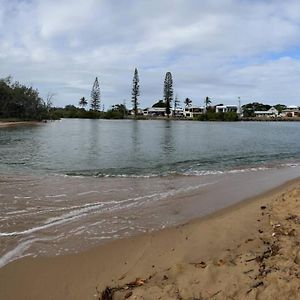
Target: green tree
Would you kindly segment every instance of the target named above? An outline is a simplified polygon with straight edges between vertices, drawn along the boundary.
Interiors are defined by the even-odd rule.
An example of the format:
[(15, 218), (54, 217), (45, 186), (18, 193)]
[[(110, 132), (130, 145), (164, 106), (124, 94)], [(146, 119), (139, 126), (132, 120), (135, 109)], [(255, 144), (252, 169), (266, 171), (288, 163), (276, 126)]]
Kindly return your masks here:
[(114, 105), (105, 113), (104, 118), (111, 119), (123, 119), (127, 114), (128, 116), (128, 111), (125, 105), (126, 104), (117, 104), (115, 105)]
[(176, 94), (174, 102), (174, 109), (175, 111), (177, 107), (178, 108), (180, 105), (180, 100), (178, 99), (178, 95)]
[(266, 104), (255, 102), (251, 102), (253, 103), (249, 103), (242, 106), (243, 114), (244, 117), (253, 117), (255, 116), (254, 112), (257, 111), (266, 111), (270, 109), (271, 107), (271, 106)]
[(139, 105), (138, 98), (139, 94), (140, 96), (139, 83), (139, 77), (137, 68), (135, 68), (133, 79), (132, 96), (133, 109), (134, 111), (135, 116), (139, 115), (138, 114), (138, 106)]
[(11, 77), (7, 77), (7, 78), (0, 80), (0, 118), (16, 118), (26, 120), (39, 120), (48, 118), (48, 106), (40, 96), (38, 91), (32, 87), (28, 87), (17, 82), (12, 83)]
[(286, 110), (287, 106), (282, 104), (277, 104), (273, 107), (277, 109), (280, 114), (285, 108)]
[(83, 108), (87, 106), (88, 105), (88, 101), (84, 98), (86, 97), (82, 97), (79, 102), (79, 106), (81, 106)]
[(91, 109), (94, 111), (99, 111), (101, 102), (100, 97), (100, 89), (99, 84), (97, 76), (96, 78), (93, 85), (91, 93)]
[(166, 113), (169, 119), (169, 116), (171, 112), (171, 105), (173, 98), (173, 81), (171, 72), (167, 72), (165, 77), (164, 84), (164, 98), (166, 105)]
[(188, 98), (187, 97), (184, 101), (184, 103), (186, 107), (190, 107), (192, 103), (192, 100)]
[(207, 108), (212, 102), (210, 98), (210, 97), (207, 96), (204, 101), (205, 107), (207, 111)]
[(152, 107), (156, 107), (165, 108), (166, 106), (166, 102), (165, 104), (164, 100), (159, 100), (159, 101), (153, 104)]

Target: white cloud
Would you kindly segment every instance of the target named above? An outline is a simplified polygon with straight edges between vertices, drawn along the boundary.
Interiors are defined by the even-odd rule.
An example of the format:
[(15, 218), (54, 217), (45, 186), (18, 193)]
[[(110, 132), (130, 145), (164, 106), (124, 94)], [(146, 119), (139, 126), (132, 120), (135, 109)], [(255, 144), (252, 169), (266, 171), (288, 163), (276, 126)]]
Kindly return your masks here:
[(195, 1), (174, 0), (132, 1), (87, 0), (81, 1), (59, 0), (0, 0), (0, 78), (12, 74), (16, 80), (37, 86), (43, 96), (50, 92), (55, 92), (55, 105), (77, 104), (78, 99), (83, 96), (89, 97), (90, 89), (95, 77), (99, 77), (102, 90), (102, 99), (106, 106), (129, 99), (134, 66), (139, 68), (141, 81), (141, 104), (146, 107), (162, 96), (162, 84), (166, 70), (173, 73), (175, 88), (181, 98), (190, 97), (199, 102), (207, 95), (212, 96), (215, 101), (227, 103), (236, 101), (238, 95), (250, 100), (255, 99), (271, 103), (282, 102), (289, 104), (300, 104), (299, 70), (300, 44), (300, 1), (271, 1), (219, 0)]

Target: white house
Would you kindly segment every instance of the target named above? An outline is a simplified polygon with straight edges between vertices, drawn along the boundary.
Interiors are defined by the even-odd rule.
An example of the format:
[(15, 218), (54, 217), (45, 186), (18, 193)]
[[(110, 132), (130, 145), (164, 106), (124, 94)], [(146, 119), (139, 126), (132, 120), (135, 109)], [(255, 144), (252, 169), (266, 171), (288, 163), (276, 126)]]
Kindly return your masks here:
[(278, 117), (278, 110), (273, 107), (272, 106), (269, 110), (265, 111), (255, 111), (254, 113), (256, 117), (269, 117), (267, 118), (274, 117)]
[(205, 113), (205, 107), (199, 106), (186, 106), (183, 112), (184, 117), (189, 118), (193, 118), (204, 113)]
[(166, 114), (166, 108), (164, 107), (149, 107), (151, 108), (147, 108), (143, 110), (143, 115), (148, 116), (165, 116)]
[(216, 113), (221, 113), (232, 112), (236, 112), (237, 114), (238, 110), (238, 106), (236, 105), (217, 105), (215, 108)]
[(282, 111), (281, 114), (282, 117), (300, 117), (300, 108), (297, 106), (293, 105), (291, 106), (287, 106), (287, 108)]
[[(138, 115), (143, 115), (143, 110), (139, 108), (138, 107), (137, 113), (138, 111)], [(131, 115), (135, 115), (135, 113), (133, 109), (129, 111), (130, 116)]]
[(178, 107), (172, 110), (172, 112), (173, 116), (176, 117), (183, 117), (184, 115), (184, 109), (183, 109), (179, 107)]

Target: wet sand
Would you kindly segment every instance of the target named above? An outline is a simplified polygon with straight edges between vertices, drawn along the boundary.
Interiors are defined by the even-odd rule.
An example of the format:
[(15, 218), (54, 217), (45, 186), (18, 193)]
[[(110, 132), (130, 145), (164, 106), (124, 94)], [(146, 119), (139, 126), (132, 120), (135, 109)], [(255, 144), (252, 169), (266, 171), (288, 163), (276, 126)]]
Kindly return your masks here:
[(147, 178), (103, 178), (51, 176), (0, 176), (0, 268), (12, 261), (25, 256), (56, 256), (82, 252), (113, 240), (136, 235), (186, 223), (192, 220), (209, 215), (224, 208), (260, 194), (299, 176), (300, 171), (299, 167), (284, 167), (275, 169), (237, 170), (237, 172), (200, 176), (175, 176)]
[(106, 299), (277, 299), (298, 299), (300, 284), (300, 180), (297, 179), (260, 196), (232, 206), (210, 216), (175, 227), (139, 236), (115, 241), (78, 254), (44, 258), (27, 257), (9, 264), (0, 269), (0, 299), (100, 299), (106, 287)]
[(3, 121), (0, 120), (0, 128), (3, 127), (21, 126), (28, 125), (34, 125), (43, 124), (43, 122), (37, 121), (13, 121), (9, 122)]

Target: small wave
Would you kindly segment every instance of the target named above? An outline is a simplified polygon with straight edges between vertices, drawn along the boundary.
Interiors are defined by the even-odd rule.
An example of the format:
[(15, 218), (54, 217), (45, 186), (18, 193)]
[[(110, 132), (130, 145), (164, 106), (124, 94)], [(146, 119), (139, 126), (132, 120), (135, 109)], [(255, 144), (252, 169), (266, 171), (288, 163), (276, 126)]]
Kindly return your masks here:
[(76, 194), (80, 196), (91, 194), (93, 193), (100, 194), (100, 192), (98, 191), (86, 191), (88, 192), (83, 192)]
[(249, 172), (267, 170), (271, 168), (265, 167), (255, 167), (257, 168), (252, 167), (252, 168), (239, 169), (227, 170), (222, 171), (220, 170), (205, 170), (201, 171), (195, 170), (190, 170), (183, 173), (183, 175), (188, 176), (203, 176), (212, 175), (229, 174), (233, 174)]
[[(221, 169), (199, 169), (200, 164), (198, 164), (189, 168), (185, 168), (178, 170), (172, 170), (164, 171), (159, 173), (139, 174), (122, 173), (118, 174), (99, 173), (96, 175), (88, 174), (84, 175), (87, 177), (91, 176), (97, 178), (154, 178), (158, 177), (179, 176), (201, 176), (212, 175), (240, 173), (267, 170), (272, 168), (285, 167), (296, 167), (300, 165), (300, 163), (291, 163), (275, 164), (277, 163), (271, 164), (264, 164), (266, 165), (257, 166), (242, 168), (230, 169), (229, 167), (225, 167)], [(72, 177), (75, 175), (67, 175), (66, 176)]]
[(18, 258), (22, 257), (24, 252), (35, 242), (40, 241), (45, 241), (52, 240), (52, 238), (35, 238), (20, 242), (16, 247), (5, 254), (0, 258), (0, 268), (1, 268), (10, 262)]
[(44, 197), (46, 198), (57, 198), (66, 197), (66, 194), (61, 194), (59, 195), (48, 195)]
[[(151, 203), (176, 195), (176, 194), (189, 192), (193, 190), (196, 190), (207, 185), (214, 184), (215, 182), (201, 184), (194, 186), (190, 186), (185, 188), (181, 188), (161, 193), (156, 193), (148, 195), (131, 198), (119, 201), (114, 200), (110, 201), (94, 203), (86, 204), (82, 206), (74, 206), (75, 209), (71, 211), (56, 217), (49, 218), (42, 224), (38, 226), (20, 231), (8, 232), (0, 232), (0, 237), (4, 237), (26, 235), (30, 234), (62, 224), (69, 223), (84, 217), (93, 213), (102, 213), (108, 211), (112, 212), (112, 211), (142, 206)], [(72, 208), (63, 208), (60, 210), (68, 210)]]
[(300, 166), (300, 162), (295, 162), (291, 163), (285, 163), (280, 165), (283, 167), (290, 167), (294, 168), (295, 167), (299, 167)]

